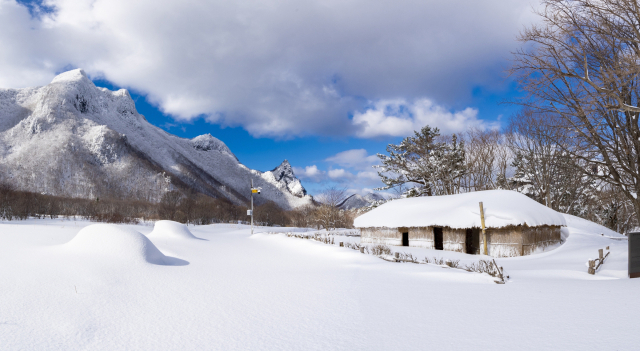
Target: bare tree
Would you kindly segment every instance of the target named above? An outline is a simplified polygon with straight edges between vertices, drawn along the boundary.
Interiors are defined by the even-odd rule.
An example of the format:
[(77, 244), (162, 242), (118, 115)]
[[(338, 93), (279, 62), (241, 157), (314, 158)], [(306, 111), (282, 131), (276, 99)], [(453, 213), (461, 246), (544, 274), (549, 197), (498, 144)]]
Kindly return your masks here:
[(512, 118), (507, 129), (507, 137), (508, 145), (514, 156), (512, 164), (515, 172), (514, 176), (509, 179), (515, 189), (531, 197), (537, 201), (555, 210), (570, 214), (584, 216), (587, 212), (592, 211), (595, 204), (594, 197), (599, 184), (589, 169), (582, 169), (589, 166), (580, 159), (574, 157), (566, 151), (566, 143), (572, 141), (563, 139), (562, 135), (556, 135), (559, 131), (551, 127), (556, 123), (551, 120), (559, 117), (543, 113), (539, 114), (526, 109)]
[(333, 207), (338, 207), (341, 203), (345, 201), (348, 196), (346, 188), (339, 188), (335, 186), (331, 186), (324, 189), (320, 194), (316, 196), (316, 200), (321, 203)]
[(255, 208), (255, 214), (254, 214), (256, 222), (261, 225), (270, 226), (278, 225), (279, 226), (285, 226), (288, 224), (289, 220), (284, 210), (275, 203), (271, 201), (267, 201), (267, 202)]
[(314, 220), (314, 213), (317, 207), (311, 204), (308, 204), (295, 209), (289, 212), (289, 216), (291, 221), (291, 225), (295, 227), (299, 227), (304, 228), (313, 227), (315, 223)]
[(640, 199), (636, 196), (640, 191), (640, 130), (638, 124), (640, 93), (639, 86), (640, 60), (640, 12), (637, 1), (625, 0), (545, 0), (543, 10), (538, 13), (542, 19), (542, 24), (526, 29), (519, 38), (529, 49), (521, 49), (515, 53), (512, 73), (516, 75), (521, 87), (528, 93), (528, 98), (517, 102), (539, 112), (552, 114), (559, 117), (550, 120), (554, 138), (561, 137), (556, 143), (573, 158), (583, 161), (587, 166), (579, 168), (616, 188), (634, 205), (636, 218), (640, 218)]
[(338, 206), (344, 202), (348, 196), (345, 188), (338, 188), (334, 186), (327, 188), (316, 197), (320, 204), (319, 205), (314, 212), (314, 218), (318, 226), (321, 226), (327, 230), (339, 227), (350, 227), (353, 223), (349, 224), (349, 218), (347, 215), (347, 211), (341, 210)]
[(158, 209), (159, 214), (162, 219), (175, 220), (176, 216), (181, 200), (182, 202), (183, 195), (178, 191), (173, 190), (173, 191), (166, 192), (163, 196)]
[(462, 179), (462, 187), (469, 191), (474, 191), (487, 190), (499, 188), (504, 188), (506, 185), (507, 170), (511, 162), (512, 154), (506, 144), (505, 136), (498, 130), (481, 130), (476, 128), (472, 128), (465, 133), (466, 166), (467, 170), (465, 175)]

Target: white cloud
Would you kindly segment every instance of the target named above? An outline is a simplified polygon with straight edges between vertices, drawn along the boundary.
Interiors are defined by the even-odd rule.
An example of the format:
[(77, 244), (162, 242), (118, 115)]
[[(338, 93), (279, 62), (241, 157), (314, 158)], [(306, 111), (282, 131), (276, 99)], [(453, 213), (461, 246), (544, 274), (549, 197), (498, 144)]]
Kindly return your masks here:
[(339, 153), (326, 159), (325, 161), (329, 162), (345, 167), (357, 169), (370, 169), (372, 165), (377, 164), (379, 160), (376, 155), (369, 155), (365, 149), (354, 149), (345, 151)]
[[(0, 87), (14, 88), (47, 84), (64, 67), (83, 67), (92, 77), (103, 77), (117, 85), (145, 94), (165, 112), (183, 120), (204, 116), (213, 122), (225, 125), (242, 126), (255, 136), (352, 135), (359, 129), (359, 136), (382, 135), (385, 126), (396, 136), (414, 125), (403, 117), (365, 115), (359, 119), (372, 125), (368, 128), (352, 124), (348, 115), (363, 108), (363, 100), (376, 101), (398, 96), (411, 100), (427, 97), (444, 104), (450, 104), (469, 94), (470, 85), (496, 86), (502, 83), (501, 71), (509, 52), (519, 45), (514, 39), (523, 24), (531, 21), (530, 0), (404, 1), (326, 0), (306, 1), (282, 0), (212, 1), (192, 0), (44, 0), (57, 11), (33, 20), (25, 7), (12, 0), (0, 0)], [(468, 119), (470, 112), (461, 112)]]
[(349, 172), (344, 169), (330, 169), (327, 173), (329, 177), (333, 180), (340, 181), (344, 181), (353, 178), (353, 174)]
[(356, 135), (362, 138), (369, 138), (383, 136), (403, 137), (412, 135), (414, 131), (419, 130), (426, 125), (439, 128), (442, 133), (448, 134), (461, 132), (473, 127), (482, 129), (495, 127), (493, 124), (488, 124), (478, 118), (478, 110), (470, 108), (452, 112), (428, 99), (419, 99), (413, 102), (409, 102), (403, 99), (395, 100), (381, 100), (375, 103), (372, 107), (361, 113), (355, 113), (353, 117), (353, 124), (359, 127)]
[(296, 167), (292, 167), (293, 171), (297, 178), (308, 181), (315, 182), (320, 182), (326, 178), (326, 172), (318, 169), (316, 165), (311, 165), (304, 168)]
[(364, 172), (359, 172), (357, 173), (357, 177), (363, 180), (371, 180), (377, 183), (381, 182), (380, 181), (380, 177), (376, 171), (362, 171)]

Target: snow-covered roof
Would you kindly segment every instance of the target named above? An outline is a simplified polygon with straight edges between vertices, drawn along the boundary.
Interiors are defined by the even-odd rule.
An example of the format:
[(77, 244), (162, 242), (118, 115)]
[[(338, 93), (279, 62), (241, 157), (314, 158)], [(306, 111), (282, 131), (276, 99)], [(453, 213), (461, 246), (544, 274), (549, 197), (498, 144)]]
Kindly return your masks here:
[(377, 227), (395, 228), (400, 227), (419, 227), (436, 226), (456, 228), (462, 228), (481, 227), (479, 202), (483, 202), (486, 228), (498, 228), (513, 225), (520, 225), (537, 226), (544, 225), (567, 226), (563, 215), (541, 204), (518, 192), (506, 190), (489, 190), (453, 195), (410, 198), (394, 200), (386, 203), (356, 218), (354, 224), (356, 228)]

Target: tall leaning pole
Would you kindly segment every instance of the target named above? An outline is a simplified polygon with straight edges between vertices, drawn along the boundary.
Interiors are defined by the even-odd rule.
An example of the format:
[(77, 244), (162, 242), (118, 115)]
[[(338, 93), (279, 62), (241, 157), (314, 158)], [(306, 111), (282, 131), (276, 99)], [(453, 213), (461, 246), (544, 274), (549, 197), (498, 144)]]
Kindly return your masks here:
[(479, 202), (480, 213), (481, 219), (481, 226), (483, 238), (483, 247), (484, 255), (488, 255), (487, 239), (485, 225), (485, 219), (483, 206), (483, 202)]

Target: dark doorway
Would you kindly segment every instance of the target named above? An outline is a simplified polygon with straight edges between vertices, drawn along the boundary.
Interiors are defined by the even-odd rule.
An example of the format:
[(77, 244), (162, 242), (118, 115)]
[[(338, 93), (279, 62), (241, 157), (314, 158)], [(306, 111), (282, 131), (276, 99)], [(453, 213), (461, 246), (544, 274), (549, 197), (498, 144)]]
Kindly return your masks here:
[(480, 230), (477, 228), (472, 228), (470, 229), (466, 229), (466, 253), (469, 254), (478, 254), (479, 248), (479, 238)]
[(408, 232), (404, 232), (406, 233), (402, 233), (402, 246), (409, 246), (409, 239)]
[(443, 250), (443, 232), (442, 228), (438, 227), (434, 227), (434, 245), (436, 250)]

